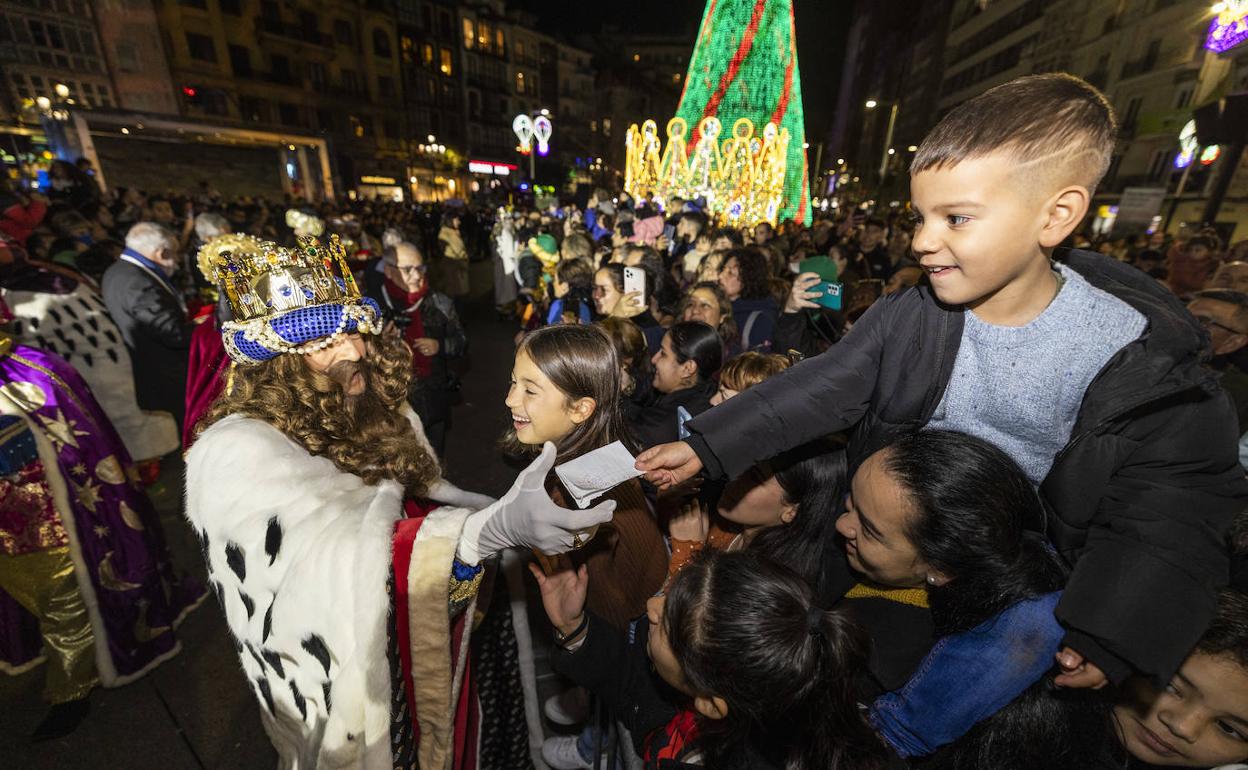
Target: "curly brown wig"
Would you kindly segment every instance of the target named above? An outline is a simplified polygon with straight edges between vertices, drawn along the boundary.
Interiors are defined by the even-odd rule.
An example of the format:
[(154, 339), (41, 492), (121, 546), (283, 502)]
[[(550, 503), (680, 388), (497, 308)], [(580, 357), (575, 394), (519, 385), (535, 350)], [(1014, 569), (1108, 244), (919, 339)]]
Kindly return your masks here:
[[(400, 482), (409, 496), (421, 497), (442, 472), (437, 461), (422, 445), (402, 409), (407, 397), (411, 378), (411, 351), (401, 337), (386, 335), (369, 338), (366, 355), (360, 362), (347, 365), (351, 372), (323, 374), (313, 371), (299, 354), (283, 354), (259, 365), (234, 368), (231, 387), (215, 401), (198, 427), (198, 433), (230, 414), (239, 414), (268, 422), (312, 454), (329, 458), (340, 471), (359, 476), (370, 486), (388, 478)], [(340, 382), (348, 382), (357, 370), (368, 384), (360, 396), (347, 396)]]

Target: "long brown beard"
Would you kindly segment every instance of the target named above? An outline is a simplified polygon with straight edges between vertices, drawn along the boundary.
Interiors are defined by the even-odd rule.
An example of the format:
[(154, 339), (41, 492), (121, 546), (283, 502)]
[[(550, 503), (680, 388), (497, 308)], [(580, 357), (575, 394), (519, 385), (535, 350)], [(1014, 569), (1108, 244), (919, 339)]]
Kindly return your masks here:
[[(230, 414), (240, 414), (268, 422), (314, 455), (328, 457), (340, 470), (362, 477), (370, 486), (386, 478), (400, 482), (410, 496), (422, 496), (442, 473), (436, 459), (425, 450), (403, 411), (411, 378), (411, 351), (400, 338), (383, 336), (370, 338), (365, 358), (359, 362), (339, 362), (323, 375), (313, 372), (299, 354), (284, 354), (254, 367), (235, 367), (231, 389), (216, 400), (198, 427), (197, 433)], [(356, 372), (365, 378), (365, 391), (354, 397), (345, 392)]]

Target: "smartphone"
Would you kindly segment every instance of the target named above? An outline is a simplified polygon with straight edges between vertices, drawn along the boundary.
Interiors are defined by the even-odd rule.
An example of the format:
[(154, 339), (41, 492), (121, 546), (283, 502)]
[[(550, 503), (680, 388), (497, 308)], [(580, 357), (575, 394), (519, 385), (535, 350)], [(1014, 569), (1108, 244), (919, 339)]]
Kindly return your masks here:
[(814, 302), (826, 308), (833, 310), (840, 310), (842, 306), (842, 284), (831, 281), (823, 281), (811, 287), (809, 291), (823, 293), (820, 297), (813, 299)]
[(637, 267), (625, 267), (623, 271), (623, 290), (625, 294), (636, 292), (644, 304), (646, 296), (646, 275), (644, 269)]

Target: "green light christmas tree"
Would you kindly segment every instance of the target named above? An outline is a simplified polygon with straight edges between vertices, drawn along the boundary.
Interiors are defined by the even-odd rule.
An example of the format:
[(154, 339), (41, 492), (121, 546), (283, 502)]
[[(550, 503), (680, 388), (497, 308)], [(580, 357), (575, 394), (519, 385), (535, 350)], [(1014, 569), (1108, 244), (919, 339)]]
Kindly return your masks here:
[(726, 132), (737, 119), (747, 118), (760, 129), (769, 122), (788, 131), (789, 137), (780, 220), (792, 219), (807, 225), (811, 219), (800, 73), (797, 58), (792, 0), (708, 0), (696, 41), (677, 115), (685, 120), (692, 133), (687, 145), (690, 150), (697, 144), (699, 123), (706, 117), (718, 117)]

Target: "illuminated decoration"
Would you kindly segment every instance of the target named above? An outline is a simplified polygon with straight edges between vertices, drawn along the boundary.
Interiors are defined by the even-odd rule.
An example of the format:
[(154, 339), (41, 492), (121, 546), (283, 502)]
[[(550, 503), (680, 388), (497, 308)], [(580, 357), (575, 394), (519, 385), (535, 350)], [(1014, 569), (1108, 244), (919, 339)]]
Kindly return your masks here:
[(1189, 120), (1180, 131), (1179, 140), (1179, 150), (1174, 160), (1174, 166), (1178, 169), (1186, 168), (1199, 156), (1200, 163), (1207, 166), (1215, 162), (1220, 155), (1220, 147), (1216, 145), (1205, 146), (1202, 151), (1197, 137), (1195, 120)]
[(532, 149), (532, 141), (534, 134), (534, 124), (532, 118), (527, 114), (520, 114), (513, 119), (512, 128), (520, 143), (517, 149), (521, 154), (528, 155)]
[(768, 123), (759, 137), (750, 119), (740, 118), (734, 123), (730, 136), (721, 143), (719, 139), (723, 129), (717, 117), (704, 118), (698, 129), (699, 142), (689, 153), (686, 148), (687, 125), (678, 116), (667, 123), (667, 146), (661, 153), (657, 125), (648, 120), (640, 127), (630, 126), (627, 135), (627, 158), (625, 170), (625, 190), (637, 198), (652, 190), (663, 201), (677, 195), (686, 199), (704, 198), (709, 212), (731, 225), (751, 225), (761, 221), (776, 222), (781, 216), (784, 200), (788, 151), (791, 143), (788, 131)]
[(396, 179), (392, 177), (369, 175), (360, 176), (360, 183), (370, 185), (381, 185), (392, 186), (396, 184)]
[(538, 144), (537, 149), (539, 155), (546, 156), (549, 151), (549, 140), (552, 134), (552, 124), (548, 117), (544, 115), (540, 115), (533, 120), (533, 137), (537, 139)]
[(490, 161), (470, 160), (468, 163), (468, 168), (471, 173), (489, 174), (497, 176), (507, 176), (518, 167), (513, 164), (495, 163)]
[(1179, 169), (1185, 168), (1192, 162), (1200, 148), (1196, 135), (1196, 125), (1194, 120), (1189, 120), (1180, 131), (1179, 139), (1180, 147), (1174, 161), (1174, 166)]
[(1248, 40), (1248, 0), (1225, 0), (1216, 4), (1213, 8), (1216, 15), (1211, 23), (1205, 42), (1205, 48), (1215, 53), (1221, 53), (1237, 46)]
[(705, 196), (710, 212), (737, 224), (792, 219), (808, 225), (811, 218), (800, 73), (796, 54), (792, 0), (708, 0), (696, 41), (676, 118), (667, 124), (667, 145), (661, 148), (657, 125), (651, 120), (629, 130), (626, 181), (634, 197), (651, 190), (660, 198)]

